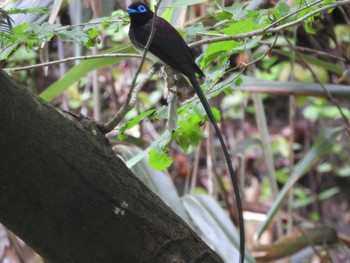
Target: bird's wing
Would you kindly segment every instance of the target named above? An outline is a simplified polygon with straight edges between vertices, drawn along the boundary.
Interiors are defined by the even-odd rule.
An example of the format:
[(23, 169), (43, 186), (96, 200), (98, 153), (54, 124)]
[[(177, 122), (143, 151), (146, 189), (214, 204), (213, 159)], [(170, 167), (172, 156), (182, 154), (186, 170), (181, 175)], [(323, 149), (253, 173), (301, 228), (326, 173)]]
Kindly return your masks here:
[[(171, 26), (168, 22), (161, 18), (157, 16), (156, 26), (156, 30), (154, 35), (153, 40), (149, 48), (149, 52), (150, 52), (161, 60), (165, 64), (171, 67), (189, 77), (194, 76), (194, 72), (200, 73), (198, 74), (203, 75), (203, 74), (199, 67), (195, 64), (193, 55), (191, 50), (187, 44), (175, 28)], [(150, 20), (145, 24), (134, 28), (133, 32), (136, 39), (142, 46), (146, 46), (146, 44), (152, 29), (152, 20)]]

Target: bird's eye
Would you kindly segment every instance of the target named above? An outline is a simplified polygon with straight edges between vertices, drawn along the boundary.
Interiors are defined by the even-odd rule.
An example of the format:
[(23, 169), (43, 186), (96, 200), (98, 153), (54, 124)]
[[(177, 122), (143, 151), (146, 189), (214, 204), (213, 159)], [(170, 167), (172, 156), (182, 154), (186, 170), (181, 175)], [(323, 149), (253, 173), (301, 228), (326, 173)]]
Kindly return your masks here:
[(147, 11), (145, 6), (141, 5), (138, 7), (138, 10), (142, 13), (146, 12)]

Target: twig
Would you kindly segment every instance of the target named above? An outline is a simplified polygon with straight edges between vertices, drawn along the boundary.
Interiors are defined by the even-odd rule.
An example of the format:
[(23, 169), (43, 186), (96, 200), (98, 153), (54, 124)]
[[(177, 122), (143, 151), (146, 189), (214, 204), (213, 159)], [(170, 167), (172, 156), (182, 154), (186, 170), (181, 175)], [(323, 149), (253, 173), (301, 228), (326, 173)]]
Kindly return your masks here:
[[(95, 22), (89, 22), (83, 23), (72, 25), (63, 26), (63, 27), (53, 30), (54, 33), (56, 33), (61, 31), (68, 30), (72, 29), (76, 27), (80, 27), (90, 25), (101, 24), (101, 21), (97, 21)], [(118, 22), (125, 22), (125, 21), (122, 17), (121, 19), (109, 20), (108, 21), (109, 23)]]
[(292, 16), (306, 9), (318, 4), (322, 2), (324, 0), (320, 0), (318, 1), (317, 1), (313, 3), (311, 3), (297, 10), (295, 10), (295, 11), (288, 14), (275, 21), (265, 28), (264, 29), (265, 31), (269, 29), (270, 28), (272, 28), (279, 23), (284, 20), (291, 16)]
[(95, 55), (83, 56), (71, 57), (59, 60), (52, 61), (39, 64), (21, 67), (11, 68), (5, 68), (2, 70), (6, 71), (10, 71), (17, 72), (15, 71), (25, 70), (42, 67), (49, 66), (72, 61), (81, 60), (95, 59), (100, 58), (107, 58), (124, 57), (139, 58), (142, 56), (138, 54), (125, 54), (119, 53), (121, 54), (105, 54)]
[[(348, 119), (341, 108), (340, 104), (339, 103), (333, 96), (315, 73), (314, 71), (305, 60), (301, 54), (296, 49), (295, 51), (296, 53), (299, 58), (302, 62), (305, 67), (309, 70), (313, 77), (321, 87), (326, 95), (326, 96), (330, 101), (333, 105), (335, 105), (339, 112), (341, 116), (345, 126), (345, 128), (349, 135), (350, 135), (350, 123)], [(286, 41), (290, 44), (291, 44), (289, 40), (285, 36)]]
[[(146, 82), (142, 81), (142, 86), (139, 83), (137, 89), (135, 89), (136, 80), (141, 71), (143, 65), (146, 59), (147, 53), (154, 36), (156, 29), (155, 25), (156, 23), (157, 13), (161, 0), (159, 0), (155, 6), (150, 35), (147, 42), (139, 65), (132, 82), (128, 96), (126, 100), (121, 108), (113, 118), (106, 124), (101, 124), (99, 125), (102, 132), (107, 133), (113, 130), (119, 123), (128, 111), (135, 105), (137, 93), (134, 92), (134, 89), (138, 92), (142, 87)], [(149, 80), (155, 72), (158, 67), (159, 66), (155, 64), (148, 73), (146, 79), (149, 77)], [(131, 100), (134, 96), (135, 100), (133, 104)]]
[[(334, 55), (327, 52), (322, 51), (309, 48), (300, 46), (296, 46), (287, 44), (277, 44), (277, 43), (273, 46), (278, 47), (284, 47), (288, 48), (292, 50), (296, 50), (302, 52), (314, 53), (315, 54), (319, 56), (326, 57), (334, 59), (345, 62), (346, 60), (345, 58)], [(270, 44), (269, 42), (265, 41), (259, 41), (260, 44)]]
[(129, 111), (133, 108), (136, 103), (137, 95), (143, 86), (148, 82), (158, 69), (158, 65), (156, 64), (152, 66), (152, 67), (148, 72), (145, 78), (136, 86), (131, 90), (130, 90), (127, 98), (115, 116), (106, 124), (102, 123), (98, 124), (99, 129), (103, 132), (107, 133), (113, 130), (124, 117), (128, 111)]

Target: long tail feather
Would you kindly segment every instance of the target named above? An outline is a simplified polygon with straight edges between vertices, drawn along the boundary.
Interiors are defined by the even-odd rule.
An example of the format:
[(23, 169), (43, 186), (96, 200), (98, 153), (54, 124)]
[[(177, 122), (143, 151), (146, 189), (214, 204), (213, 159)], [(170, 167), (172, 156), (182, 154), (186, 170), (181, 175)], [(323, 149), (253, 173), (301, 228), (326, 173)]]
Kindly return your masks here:
[(209, 104), (196, 78), (194, 77), (189, 78), (189, 79), (207, 114), (211, 123), (213, 125), (222, 147), (226, 161), (229, 171), (233, 186), (237, 204), (237, 208), (239, 221), (240, 235), (240, 258), (239, 262), (242, 263), (244, 262), (245, 254), (245, 239), (243, 213), (242, 203), (238, 183), (237, 176), (232, 164), (228, 150), (223, 138), (220, 130), (213, 115)]

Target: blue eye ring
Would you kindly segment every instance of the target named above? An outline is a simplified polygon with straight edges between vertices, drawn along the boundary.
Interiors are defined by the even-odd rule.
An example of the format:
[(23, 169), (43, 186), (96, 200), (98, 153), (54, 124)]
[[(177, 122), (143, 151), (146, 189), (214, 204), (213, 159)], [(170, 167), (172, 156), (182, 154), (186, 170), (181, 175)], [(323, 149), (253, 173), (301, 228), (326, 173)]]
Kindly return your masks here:
[(138, 8), (138, 10), (141, 12), (139, 13), (143, 13), (147, 11), (146, 7), (142, 5), (141, 4)]

